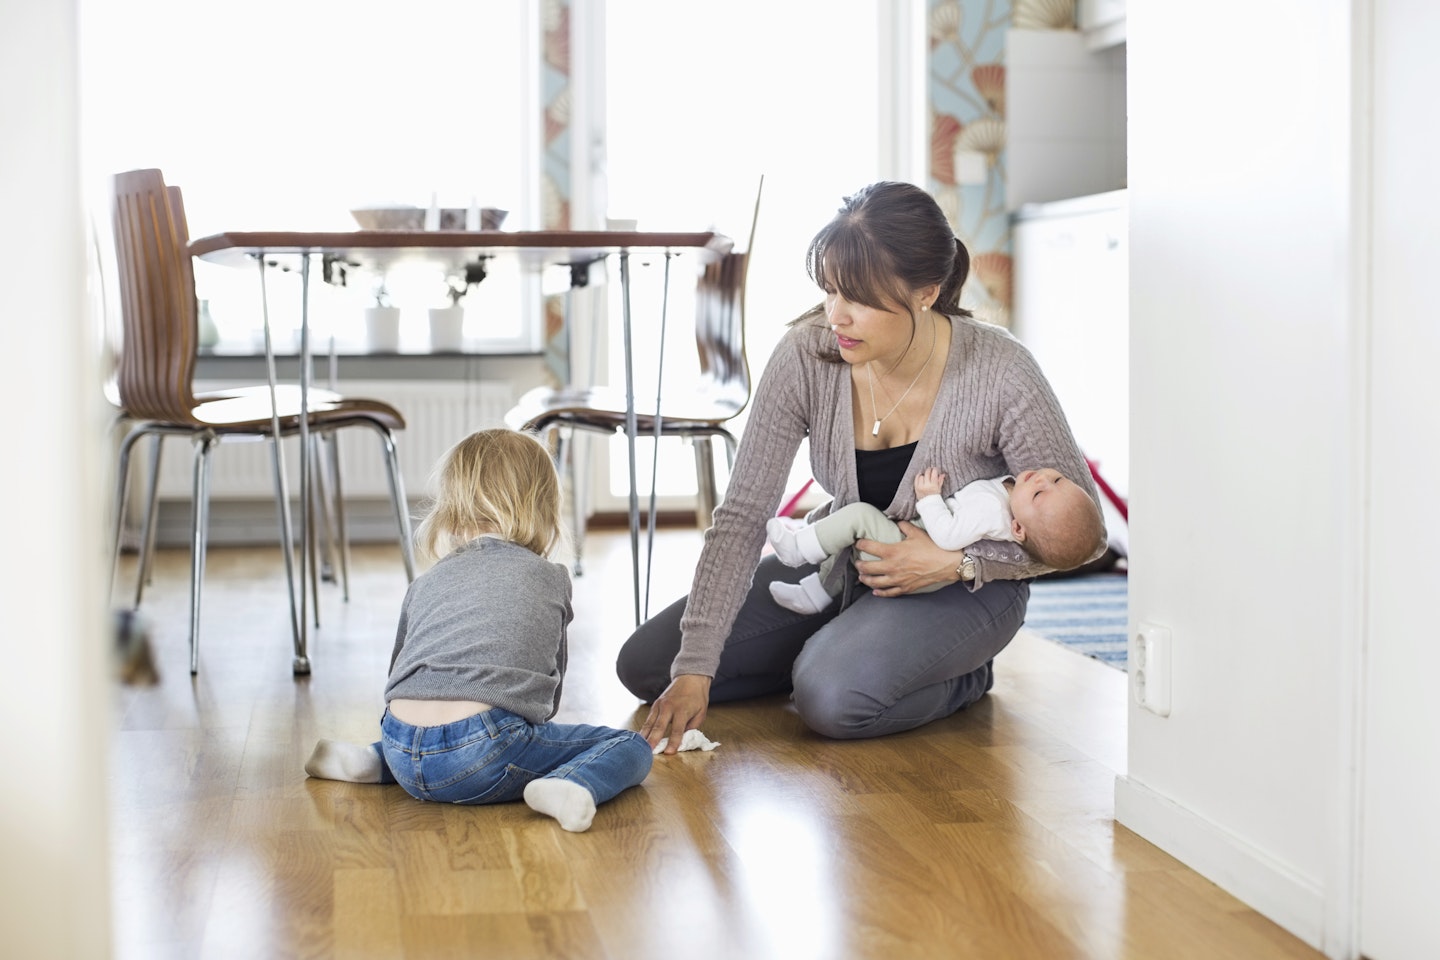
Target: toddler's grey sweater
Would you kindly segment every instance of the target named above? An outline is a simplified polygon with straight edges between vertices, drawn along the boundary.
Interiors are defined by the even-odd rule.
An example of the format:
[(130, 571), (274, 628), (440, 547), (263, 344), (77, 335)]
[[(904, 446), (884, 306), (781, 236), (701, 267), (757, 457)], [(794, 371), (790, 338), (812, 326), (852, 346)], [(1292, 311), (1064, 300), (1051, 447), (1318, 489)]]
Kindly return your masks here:
[(546, 722), (558, 708), (567, 660), (566, 630), (572, 618), (570, 578), (566, 569), (517, 544), (492, 537), (481, 537), (448, 554), (411, 584), (402, 606), (384, 699), (476, 700), (519, 714), (534, 723)]

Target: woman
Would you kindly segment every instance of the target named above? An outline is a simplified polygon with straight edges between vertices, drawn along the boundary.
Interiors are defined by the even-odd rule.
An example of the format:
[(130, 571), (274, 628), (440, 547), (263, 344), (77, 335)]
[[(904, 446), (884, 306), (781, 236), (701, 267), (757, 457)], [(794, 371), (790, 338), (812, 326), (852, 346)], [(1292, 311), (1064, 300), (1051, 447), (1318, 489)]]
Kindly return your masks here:
[[(896, 545), (861, 539), (854, 547), (879, 559), (836, 563), (834, 576), (843, 577), (842, 602), (813, 615), (789, 611), (771, 602), (771, 582), (797, 582), (816, 567), (788, 567), (772, 556), (756, 564), (800, 442), (809, 438), (812, 475), (834, 497), (817, 515), (853, 502), (869, 502), (902, 522), (915, 517), (914, 477), (931, 466), (947, 474), (952, 492), (977, 479), (1053, 467), (1099, 503), (1097, 492), (1053, 392), (1029, 352), (1002, 328), (976, 321), (958, 305), (970, 258), (931, 196), (914, 185), (881, 181), (853, 194), (809, 246), (806, 269), (825, 294), (824, 302), (796, 320), (778, 346), (760, 380), (723, 504), (715, 511), (689, 595), (642, 625), (621, 649), (616, 669), (627, 689), (652, 705), (640, 732), (652, 746), (667, 736), (672, 754), (685, 731), (701, 725), (709, 704), (792, 690), (796, 709), (808, 727), (833, 738), (865, 738), (909, 730), (953, 713), (980, 698), (992, 685), (991, 659), (1012, 639), (1025, 618), (1029, 579), (1049, 569), (1029, 559), (1018, 545), (984, 541), (956, 551), (940, 549), (918, 526), (901, 522), (906, 539)], [(1091, 557), (1104, 550), (1103, 529)]]

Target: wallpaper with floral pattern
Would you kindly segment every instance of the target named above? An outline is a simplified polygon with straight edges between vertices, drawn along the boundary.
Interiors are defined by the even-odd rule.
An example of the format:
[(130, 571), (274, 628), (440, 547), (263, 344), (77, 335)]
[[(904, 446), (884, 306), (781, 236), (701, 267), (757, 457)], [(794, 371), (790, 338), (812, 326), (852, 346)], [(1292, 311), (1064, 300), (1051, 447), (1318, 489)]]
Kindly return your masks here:
[(1074, 29), (1076, 0), (983, 0), (928, 0), (930, 154), (928, 185), (972, 255), (972, 270), (963, 301), (982, 318), (1008, 327), (1011, 302), (1011, 240), (1005, 200), (1005, 33), (1012, 25), (1029, 29)]

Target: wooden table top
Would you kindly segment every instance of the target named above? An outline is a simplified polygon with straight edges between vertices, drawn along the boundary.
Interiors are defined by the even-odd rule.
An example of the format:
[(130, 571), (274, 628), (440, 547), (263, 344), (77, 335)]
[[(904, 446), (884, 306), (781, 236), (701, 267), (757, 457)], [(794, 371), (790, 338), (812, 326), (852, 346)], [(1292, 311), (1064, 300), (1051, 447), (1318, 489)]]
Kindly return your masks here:
[(708, 231), (692, 232), (539, 230), (535, 231), (490, 231), (360, 230), (356, 231), (239, 231), (219, 233), (193, 240), (189, 246), (192, 255), (210, 262), (238, 265), (251, 263), (256, 256), (285, 257), (304, 253), (319, 254), (357, 266), (379, 268), (405, 260), (419, 260), (453, 266), (497, 256), (519, 259), (525, 266), (540, 269), (548, 266), (584, 264), (622, 253), (642, 254), (695, 253), (703, 264), (729, 253), (734, 241), (722, 234)]

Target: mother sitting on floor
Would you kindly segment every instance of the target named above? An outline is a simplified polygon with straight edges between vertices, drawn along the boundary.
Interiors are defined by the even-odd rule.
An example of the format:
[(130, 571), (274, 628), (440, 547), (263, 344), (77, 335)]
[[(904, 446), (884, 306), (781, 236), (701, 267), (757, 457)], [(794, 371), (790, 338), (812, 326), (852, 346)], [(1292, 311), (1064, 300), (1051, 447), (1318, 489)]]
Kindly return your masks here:
[[(906, 539), (896, 545), (861, 539), (855, 548), (880, 558), (834, 564), (844, 581), (841, 602), (812, 615), (789, 611), (771, 600), (771, 582), (796, 582), (817, 568), (786, 566), (773, 556), (760, 559), (768, 520), (779, 503), (801, 440), (809, 438), (812, 475), (834, 497), (819, 513), (862, 500), (906, 521), (915, 516), (914, 477), (931, 465), (948, 474), (949, 492), (977, 479), (1054, 466), (1099, 504), (1096, 488), (1055, 397), (1029, 350), (1002, 328), (975, 320), (959, 303), (970, 257), (931, 196), (910, 183), (880, 182), (859, 190), (815, 237), (807, 253), (807, 272), (824, 292), (824, 301), (794, 321), (777, 348), (757, 388), (725, 498), (707, 534), (690, 593), (639, 627), (619, 652), (617, 671), (626, 688), (652, 706), (640, 731), (653, 746), (668, 736), (667, 754), (707, 716), (708, 704), (792, 691), (797, 711), (809, 728), (832, 738), (866, 738), (904, 731), (952, 714), (983, 696), (993, 683), (992, 660), (1024, 623), (1030, 578), (1048, 571), (1012, 543), (982, 541), (959, 552), (940, 549), (918, 526), (902, 521)], [(1106, 548), (1102, 528), (1092, 556)], [(916, 592), (933, 584), (952, 584), (932, 592)]]

